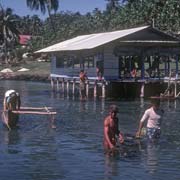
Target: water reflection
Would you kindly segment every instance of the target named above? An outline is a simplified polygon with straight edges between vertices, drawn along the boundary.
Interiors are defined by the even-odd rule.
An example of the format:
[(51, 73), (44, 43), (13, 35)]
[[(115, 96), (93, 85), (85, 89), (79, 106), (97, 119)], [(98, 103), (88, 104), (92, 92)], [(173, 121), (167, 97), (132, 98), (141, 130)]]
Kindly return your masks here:
[(20, 138), (18, 129), (14, 129), (10, 131), (9, 131), (5, 129), (3, 133), (4, 133), (4, 142), (8, 144), (9, 145), (15, 145), (19, 143), (20, 143)]
[(119, 167), (118, 164), (119, 158), (116, 156), (110, 156), (106, 154), (105, 157), (105, 180), (107, 180), (111, 179), (112, 176), (118, 176), (119, 171)]
[[(10, 87), (22, 92), (21, 86), (26, 91), (22, 95), (22, 101), (23, 105), (32, 106), (52, 106), (57, 110), (56, 123), (57, 128), (53, 129), (49, 127), (49, 118), (46, 116), (29, 116), (22, 115), (18, 125), (21, 127), (10, 132), (3, 128), (0, 128), (0, 169), (1, 179), (5, 180), (14, 179), (51, 179), (55, 180), (88, 179), (136, 179), (140, 180), (163, 179), (179, 179), (180, 175), (179, 171), (180, 163), (179, 153), (180, 135), (179, 126), (180, 106), (179, 101), (174, 102), (162, 101), (162, 105), (166, 111), (162, 127), (162, 137), (166, 139), (168, 143), (148, 144), (141, 140), (134, 146), (129, 142), (128, 146), (122, 148), (117, 156), (105, 156), (102, 148), (103, 130), (103, 120), (110, 104), (115, 103), (120, 109), (119, 117), (120, 121), (120, 129), (124, 132), (135, 134), (141, 115), (150, 104), (150, 100), (142, 99), (135, 101), (117, 101), (102, 99), (89, 99), (83, 102), (76, 96), (67, 98), (60, 93), (52, 93), (49, 88), (49, 84), (26, 82), (18, 82), (16, 81), (8, 83), (1, 83), (0, 90), (0, 101), (2, 102), (4, 92)], [(2, 103), (0, 106), (2, 109)]]
[(157, 170), (158, 166), (158, 155), (159, 147), (157, 143), (149, 143), (151, 142), (147, 143), (147, 149), (146, 147), (147, 157), (147, 162), (146, 160), (148, 171), (150, 174), (154, 174)]

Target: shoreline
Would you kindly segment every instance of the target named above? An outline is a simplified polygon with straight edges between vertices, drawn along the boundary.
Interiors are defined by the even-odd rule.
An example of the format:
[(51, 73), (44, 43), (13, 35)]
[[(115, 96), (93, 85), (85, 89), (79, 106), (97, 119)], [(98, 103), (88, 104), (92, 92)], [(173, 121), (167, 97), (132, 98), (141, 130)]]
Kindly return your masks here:
[(23, 73), (25, 74), (10, 73), (0, 73), (0, 80), (17, 80), (32, 81), (37, 81), (50, 82), (50, 76), (46, 74), (27, 74)]

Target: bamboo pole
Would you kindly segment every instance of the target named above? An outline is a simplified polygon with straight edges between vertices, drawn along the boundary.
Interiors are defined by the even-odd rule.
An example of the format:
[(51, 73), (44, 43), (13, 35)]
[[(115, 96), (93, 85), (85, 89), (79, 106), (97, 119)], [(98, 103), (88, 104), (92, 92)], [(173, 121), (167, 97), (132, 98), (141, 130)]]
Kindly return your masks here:
[(50, 112), (35, 111), (31, 111), (25, 110), (27, 111), (16, 110), (11, 111), (16, 114), (31, 114), (44, 115), (54, 115), (58, 113), (56, 112), (53, 111), (53, 112), (48, 111)]
[(51, 107), (20, 107), (20, 110), (44, 110), (45, 109), (46, 111), (46, 108), (50, 109), (54, 109)]

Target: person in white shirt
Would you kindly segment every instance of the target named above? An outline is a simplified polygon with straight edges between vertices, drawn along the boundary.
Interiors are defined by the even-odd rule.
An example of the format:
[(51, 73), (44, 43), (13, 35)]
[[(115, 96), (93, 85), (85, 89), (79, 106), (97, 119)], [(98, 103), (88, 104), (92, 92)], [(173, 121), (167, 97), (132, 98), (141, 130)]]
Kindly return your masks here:
[(145, 112), (142, 117), (140, 121), (138, 130), (136, 134), (136, 137), (140, 137), (141, 135), (141, 131), (144, 125), (144, 122), (147, 121), (147, 129), (146, 133), (148, 138), (151, 139), (156, 139), (160, 137), (161, 131), (161, 123), (164, 112), (161, 108), (160, 110), (160, 100), (158, 99), (152, 99), (152, 106), (148, 109)]

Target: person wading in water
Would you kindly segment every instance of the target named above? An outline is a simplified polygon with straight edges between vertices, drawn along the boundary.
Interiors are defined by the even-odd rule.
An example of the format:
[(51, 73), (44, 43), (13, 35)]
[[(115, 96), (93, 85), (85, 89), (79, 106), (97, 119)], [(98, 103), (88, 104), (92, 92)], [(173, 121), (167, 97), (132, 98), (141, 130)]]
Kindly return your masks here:
[(117, 106), (115, 105), (111, 105), (109, 110), (109, 114), (104, 120), (104, 142), (103, 142), (105, 150), (106, 151), (115, 149), (116, 146), (119, 140), (120, 143), (122, 143), (124, 142), (124, 138), (122, 133), (119, 131), (118, 124), (119, 120), (117, 116), (118, 110)]

